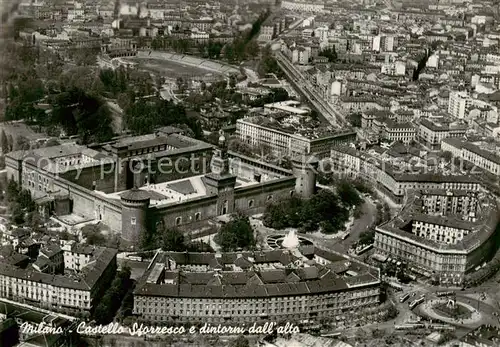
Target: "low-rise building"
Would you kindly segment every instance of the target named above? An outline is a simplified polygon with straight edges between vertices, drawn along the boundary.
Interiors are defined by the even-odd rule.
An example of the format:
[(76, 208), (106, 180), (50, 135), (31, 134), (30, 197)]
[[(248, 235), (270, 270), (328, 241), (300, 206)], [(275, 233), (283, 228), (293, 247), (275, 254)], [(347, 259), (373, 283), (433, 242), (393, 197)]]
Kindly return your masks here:
[(454, 157), (463, 159), (473, 164), (478, 167), (495, 175), (500, 175), (500, 157), (493, 151), (488, 151), (473, 143), (468, 143), (465, 139), (455, 138), (447, 138), (442, 140), (441, 145), (441, 150), (451, 152)]
[[(58, 274), (45, 266), (40, 270), (37, 265), (25, 269), (4, 263), (0, 263), (0, 296), (4, 298), (54, 311), (65, 312), (73, 314), (92, 310), (98, 303), (113, 277), (116, 271), (116, 249), (101, 247), (91, 247), (92, 249), (89, 262), (79, 268), (79, 271), (69, 268), (65, 274)], [(47, 251), (48, 257), (42, 254), (43, 259), (50, 259), (57, 263), (51, 262), (59, 267), (61, 263), (75, 263), (69, 257), (79, 257), (80, 244), (75, 244), (70, 252), (64, 252), (64, 262), (60, 258), (61, 252)]]
[(412, 166), (407, 163), (401, 162), (394, 163), (382, 160), (367, 153), (359, 151), (353, 148), (343, 147), (335, 147), (331, 152), (330, 159), (332, 163), (334, 173), (342, 176), (355, 177), (359, 177), (373, 183), (376, 187), (382, 191), (392, 200), (398, 204), (403, 203), (407, 190), (438, 189), (452, 189), (465, 190), (477, 192), (482, 190), (482, 186), (474, 176), (458, 174), (456, 175), (447, 175), (432, 171), (426, 168), (424, 169)]
[(418, 137), (421, 142), (432, 149), (436, 149), (440, 147), (441, 141), (445, 138), (453, 138), (466, 136), (465, 135), (468, 128), (465, 124), (455, 122), (451, 122), (444, 119), (434, 120), (422, 119), (419, 124), (418, 133)]
[(284, 0), (286, 1), (281, 1), (281, 8), (284, 9), (301, 13), (305, 12), (316, 13), (321, 12), (324, 10), (325, 6), (323, 1), (308, 2), (300, 1)]

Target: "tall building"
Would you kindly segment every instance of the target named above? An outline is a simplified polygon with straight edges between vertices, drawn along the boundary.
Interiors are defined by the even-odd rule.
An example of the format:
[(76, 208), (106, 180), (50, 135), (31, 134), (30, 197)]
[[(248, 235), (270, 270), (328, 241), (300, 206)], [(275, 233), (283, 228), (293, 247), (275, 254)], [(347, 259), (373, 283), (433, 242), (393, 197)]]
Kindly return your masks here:
[(496, 175), (500, 175), (500, 157), (495, 153), (496, 147), (489, 151), (473, 143), (469, 143), (463, 138), (446, 138), (441, 143), (441, 151), (449, 151), (454, 157), (463, 159), (471, 163), (477, 167)]
[(465, 119), (473, 102), (471, 97), (466, 92), (460, 91), (452, 91), (449, 95), (448, 113), (455, 118), (460, 119)]
[(337, 147), (331, 150), (331, 161), (334, 172), (342, 176), (354, 177), (358, 177), (372, 183), (396, 204), (400, 204), (404, 202), (407, 191), (415, 190), (436, 189), (451, 189), (466, 190), (474, 192), (478, 192), (483, 190), (482, 186), (474, 176), (461, 174), (455, 175), (447, 175), (416, 168), (402, 163), (394, 164), (371, 155), (367, 153), (358, 151), (353, 148), (343, 147)]
[(380, 50), (386, 52), (393, 52), (395, 48), (395, 44), (396, 38), (392, 35), (382, 35), (380, 39)]

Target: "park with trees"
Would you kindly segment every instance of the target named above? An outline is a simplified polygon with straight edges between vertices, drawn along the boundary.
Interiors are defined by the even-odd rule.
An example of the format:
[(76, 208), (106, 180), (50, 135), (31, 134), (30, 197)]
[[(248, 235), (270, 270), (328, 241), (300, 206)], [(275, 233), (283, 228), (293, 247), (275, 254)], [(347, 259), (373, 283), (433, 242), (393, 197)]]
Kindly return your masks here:
[(7, 185), (5, 188), (5, 200), (7, 204), (10, 215), (10, 221), (14, 224), (20, 226), (27, 226), (33, 228), (34, 230), (38, 229), (42, 221), (41, 218), (36, 209), (36, 205), (32, 198), (30, 191), (21, 187), (13, 180), (9, 180)]
[(180, 252), (188, 251), (191, 252), (213, 252), (213, 249), (207, 244), (201, 241), (191, 240), (190, 237), (180, 230), (176, 228), (166, 228), (163, 223), (157, 223), (157, 225), (149, 230), (144, 231), (141, 235), (139, 242), (139, 248), (144, 251), (153, 250), (160, 248), (165, 251)]
[(245, 250), (253, 250), (256, 245), (256, 241), (253, 229), (247, 216), (237, 212), (231, 216), (231, 220), (223, 225), (218, 232), (214, 239), (216, 243), (220, 246), (223, 252), (227, 252)]
[(208, 59), (220, 60), (224, 60), (232, 64), (238, 64), (244, 61), (254, 59), (259, 57), (260, 51), (256, 38), (259, 34), (262, 23), (269, 17), (271, 11), (267, 10), (262, 12), (256, 20), (252, 24), (251, 28), (235, 36), (230, 42), (224, 43), (210, 39), (206, 42), (199, 42), (180, 37), (171, 36), (163, 36), (155, 37), (149, 44), (152, 49), (159, 50), (173, 51), (180, 54), (192, 53)]
[(114, 321), (117, 312), (122, 305), (122, 301), (131, 307), (124, 308), (123, 311), (131, 313), (133, 306), (133, 302), (124, 300), (125, 296), (133, 289), (134, 282), (131, 278), (131, 269), (125, 265), (121, 270), (117, 272), (110, 286), (106, 291), (93, 312), (92, 313), (92, 317), (97, 324), (108, 324)]
[(323, 233), (328, 234), (333, 234), (343, 230), (345, 224), (349, 219), (351, 212), (358, 206), (362, 204), (363, 200), (355, 189), (347, 181), (340, 181), (334, 190), (323, 189), (308, 200), (294, 196), (288, 199), (282, 200), (269, 204), (266, 208), (263, 219), (264, 225), (275, 229), (296, 228), (303, 232), (313, 232), (319, 230)]
[(188, 116), (186, 110), (182, 105), (176, 104), (172, 101), (164, 100), (158, 97), (153, 97), (148, 99), (138, 99), (125, 109), (124, 121), (128, 129), (135, 134), (145, 134), (153, 132), (155, 128), (169, 125), (181, 127), (187, 126), (194, 138), (199, 139), (203, 138), (203, 133), (201, 125), (198, 118)]

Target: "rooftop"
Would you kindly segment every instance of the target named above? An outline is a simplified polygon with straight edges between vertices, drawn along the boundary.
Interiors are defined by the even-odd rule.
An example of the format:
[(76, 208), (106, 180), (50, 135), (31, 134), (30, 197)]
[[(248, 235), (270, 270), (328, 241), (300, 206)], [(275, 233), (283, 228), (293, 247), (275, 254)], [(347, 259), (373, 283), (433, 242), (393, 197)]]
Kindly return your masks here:
[[(376, 229), (383, 232), (389, 232), (403, 238), (407, 238), (433, 249), (443, 250), (466, 251), (473, 249), (488, 237), (495, 231), (499, 221), (497, 213), (499, 207), (495, 200), (489, 196), (483, 195), (479, 197), (478, 211), (476, 213), (478, 219), (473, 222), (465, 220), (461, 220), (459, 216), (450, 215), (442, 216), (436, 216), (427, 214), (422, 210), (424, 195), (430, 195), (429, 192), (423, 194), (420, 192), (414, 191), (409, 193), (408, 202), (400, 213), (391, 220)], [(421, 237), (407, 231), (408, 226), (414, 221), (420, 221), (438, 225), (467, 230), (469, 232), (462, 240), (455, 244), (439, 242)]]
[[(58, 275), (43, 273), (39, 272), (32, 268), (29, 268), (25, 270), (5, 263), (0, 263), (0, 275), (44, 283), (50, 285), (67, 288), (83, 290), (87, 290), (91, 289), (112, 260), (116, 257), (117, 251), (116, 249), (101, 247), (91, 247), (92, 249), (93, 260), (81, 270), (78, 276), (71, 278), (64, 275)], [(71, 251), (78, 253), (80, 248), (77, 244)]]
[(498, 346), (500, 343), (500, 331), (497, 327), (489, 325), (481, 325), (464, 336), (461, 340), (462, 341), (470, 345), (480, 346)]
[[(227, 298), (285, 296), (339, 291), (348, 289), (354, 286), (374, 284), (378, 283), (378, 274), (373, 273), (371, 269), (362, 264), (353, 264), (349, 263), (342, 275), (336, 272), (328, 266), (321, 266), (306, 258), (298, 251), (292, 252), (285, 250), (273, 250), (271, 251), (228, 253), (217, 254), (213, 253), (184, 253), (166, 252), (156, 257), (155, 264), (147, 271), (139, 282), (135, 291), (135, 295), (176, 297), (223, 297)], [(336, 255), (334, 260), (348, 260)], [(348, 276), (347, 271), (351, 266), (353, 271)], [(199, 270), (204, 267), (205, 271)]]
[[(97, 193), (109, 199), (117, 200), (122, 198), (128, 200), (145, 200), (150, 199), (150, 206), (160, 207), (171, 204), (178, 203), (207, 196), (207, 189), (205, 183), (205, 175), (198, 175), (171, 181), (155, 184), (149, 184), (139, 188), (134, 188), (130, 190), (107, 194), (99, 191)], [(250, 186), (259, 184), (259, 182), (247, 180), (242, 178), (236, 178), (236, 188)]]
[(330, 126), (326, 126), (318, 121), (312, 120), (308, 117), (296, 116), (291, 116), (287, 114), (271, 114), (267, 115), (257, 115), (244, 118), (237, 121), (239, 123), (245, 122), (254, 124), (301, 138), (310, 140), (329, 137), (338, 135), (342, 133), (341, 131), (334, 129)]

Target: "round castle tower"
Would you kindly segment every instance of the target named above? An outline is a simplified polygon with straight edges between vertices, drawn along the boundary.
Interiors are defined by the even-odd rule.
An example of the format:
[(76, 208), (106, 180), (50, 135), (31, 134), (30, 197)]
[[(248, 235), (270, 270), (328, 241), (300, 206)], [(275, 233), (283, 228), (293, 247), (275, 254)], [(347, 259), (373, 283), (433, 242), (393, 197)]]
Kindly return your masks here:
[(133, 188), (121, 196), (122, 210), (122, 238), (129, 241), (138, 241), (141, 233), (146, 230), (147, 216), (147, 212), (150, 202), (150, 198), (148, 193), (137, 188)]
[(307, 199), (312, 197), (316, 191), (316, 174), (319, 164), (319, 162), (317, 158), (313, 156), (299, 156), (292, 159), (293, 170), (293, 174), (296, 178), (295, 192), (300, 196)]

